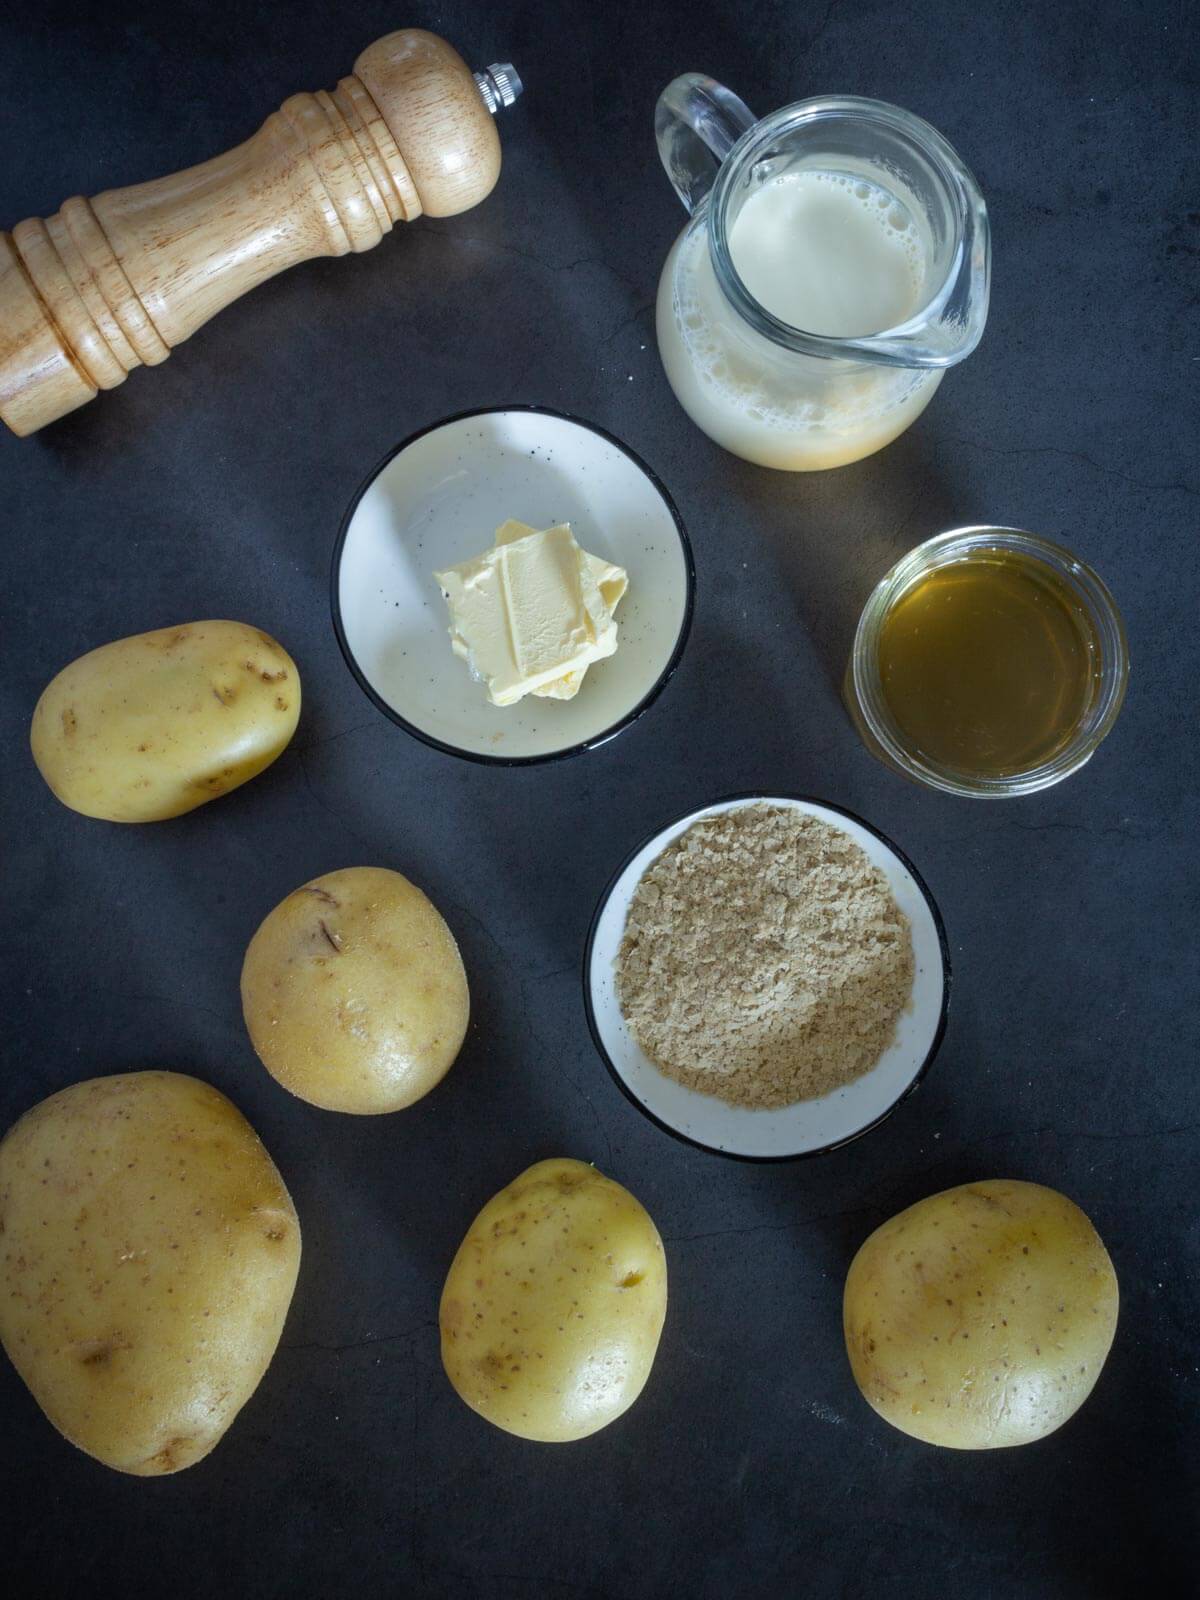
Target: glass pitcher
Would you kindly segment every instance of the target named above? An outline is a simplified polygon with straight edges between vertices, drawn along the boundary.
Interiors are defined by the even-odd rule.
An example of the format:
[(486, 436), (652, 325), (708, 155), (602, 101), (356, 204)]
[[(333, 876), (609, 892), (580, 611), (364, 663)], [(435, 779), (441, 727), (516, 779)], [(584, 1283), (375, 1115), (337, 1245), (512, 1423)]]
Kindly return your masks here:
[[(657, 340), (668, 380), (688, 415), (716, 442), (749, 461), (786, 470), (818, 470), (850, 463), (883, 448), (912, 423), (932, 398), (945, 369), (970, 355), (982, 335), (989, 300), (990, 248), (986, 206), (971, 174), (947, 142), (921, 118), (880, 101), (851, 97), (805, 99), (757, 121), (740, 99), (710, 77), (687, 73), (667, 86), (656, 108), (656, 138), (664, 166), (690, 217), (664, 264), (657, 300)], [(823, 310), (826, 332), (797, 327), (754, 295), (745, 280), (773, 282), (786, 299), (791, 290), (787, 230), (762, 210), (783, 203), (819, 207), (806, 213), (842, 255), (836, 283), (814, 285), (838, 307)], [(910, 274), (904, 300), (878, 300), (893, 259)], [(858, 327), (875, 305), (899, 304), (903, 319), (883, 328)], [(798, 282), (814, 264), (796, 261)]]

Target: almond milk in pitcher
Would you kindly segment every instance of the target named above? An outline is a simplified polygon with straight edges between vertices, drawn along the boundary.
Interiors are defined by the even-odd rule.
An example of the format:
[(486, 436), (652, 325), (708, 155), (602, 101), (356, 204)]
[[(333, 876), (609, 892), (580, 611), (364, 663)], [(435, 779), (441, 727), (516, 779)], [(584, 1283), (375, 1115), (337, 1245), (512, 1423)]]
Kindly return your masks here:
[[(744, 459), (793, 471), (839, 466), (879, 450), (907, 427), (929, 402), (946, 368), (975, 348), (986, 316), (988, 263), (987, 215), (969, 174), (935, 131), (896, 108), (861, 100), (803, 102), (757, 124), (734, 95), (690, 74), (670, 85), (659, 104), (658, 129), (664, 164), (693, 217), (668, 256), (658, 294), (657, 337), (666, 375), (685, 410), (710, 437)], [(722, 162), (714, 181), (710, 151)]]

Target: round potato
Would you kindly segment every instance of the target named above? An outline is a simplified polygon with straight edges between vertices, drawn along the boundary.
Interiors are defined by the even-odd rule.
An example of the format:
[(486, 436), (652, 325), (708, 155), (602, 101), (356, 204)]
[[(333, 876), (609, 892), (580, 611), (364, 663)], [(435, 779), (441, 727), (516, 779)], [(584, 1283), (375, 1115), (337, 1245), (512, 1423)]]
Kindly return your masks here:
[(40, 697), (31, 722), (31, 750), (39, 771), (59, 801), (85, 816), (123, 823), (158, 821), (181, 815), (245, 783), (269, 766), (286, 748), (297, 726), (301, 701), (299, 674), (289, 654), (269, 635), (238, 621), (206, 621), (166, 628), (115, 641), (82, 656), (57, 674)]
[(169, 1072), (144, 1071), (86, 1081), (52, 1095), (19, 1120), (0, 1144), (0, 1342), (47, 1417), (68, 1440), (109, 1467), (135, 1475), (162, 1475), (192, 1465), (211, 1451), (257, 1386), (276, 1348), (296, 1282), (301, 1248), (298, 1219), (283, 1181), (250, 1125), (224, 1096), (199, 1080)]
[(1010, 1446), (1034, 1441), (1064, 1424), (1090, 1394), (1112, 1343), (1117, 1320), (1118, 1288), (1111, 1262), (1090, 1220), (1071, 1200), (1051, 1189), (1022, 1181), (989, 1180), (948, 1190), (921, 1201), (889, 1220), (866, 1240), (851, 1263), (844, 1294), (844, 1332), (853, 1374), (868, 1404), (898, 1429), (929, 1443), (965, 1450)]
[(440, 1082), (461, 1049), (469, 1018), (468, 986), (458, 947), (443, 918), (423, 893), (399, 873), (381, 868), (346, 868), (312, 880), (288, 896), (265, 919), (246, 950), (241, 981), (243, 1013), (254, 1048), (271, 1075), (294, 1095), (325, 1109), (362, 1114), (391, 1112), (411, 1105)]
[(667, 1276), (662, 1241), (649, 1215), (628, 1191), (583, 1162), (551, 1158), (531, 1167), (483, 1207), (454, 1258), (441, 1296), (440, 1323), (443, 1364), (452, 1385), (466, 1403), (494, 1425), (528, 1440), (558, 1442), (583, 1438), (615, 1420), (637, 1400), (651, 1371), (666, 1314)]

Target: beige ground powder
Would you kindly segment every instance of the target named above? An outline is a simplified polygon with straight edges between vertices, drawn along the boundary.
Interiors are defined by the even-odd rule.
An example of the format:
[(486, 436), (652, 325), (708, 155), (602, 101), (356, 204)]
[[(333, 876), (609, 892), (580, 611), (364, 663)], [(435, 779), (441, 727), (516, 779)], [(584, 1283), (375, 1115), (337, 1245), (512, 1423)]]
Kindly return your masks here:
[(843, 830), (795, 809), (756, 805), (703, 818), (669, 846), (644, 875), (633, 896), (617, 964), (617, 991), (624, 1016), (644, 1051), (668, 1077), (741, 1107), (778, 1107), (825, 1094), (870, 1070), (893, 1038), (897, 1019), (910, 1001), (914, 968), (910, 927), (881, 872)]

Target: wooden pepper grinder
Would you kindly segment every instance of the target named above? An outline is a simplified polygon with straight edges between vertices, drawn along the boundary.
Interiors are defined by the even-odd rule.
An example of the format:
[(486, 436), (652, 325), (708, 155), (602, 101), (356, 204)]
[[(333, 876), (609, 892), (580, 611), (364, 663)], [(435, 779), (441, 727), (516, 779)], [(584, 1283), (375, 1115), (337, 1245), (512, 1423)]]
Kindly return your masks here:
[(67, 200), (54, 218), (30, 218), (0, 237), (0, 417), (15, 434), (26, 436), (119, 383), (137, 364), (155, 365), (219, 310), (266, 279), (307, 258), (370, 249), (400, 220), (457, 214), (485, 198), (496, 182), (502, 157), (492, 115), (522, 92), (513, 67), (498, 64), (474, 75), (445, 40), (412, 28), (387, 35), (365, 50), (334, 91), (292, 95), (245, 144), (196, 167), (137, 186)]

